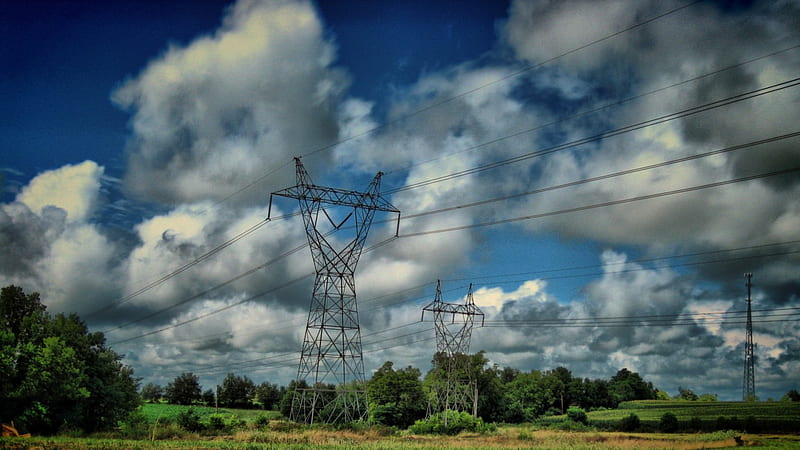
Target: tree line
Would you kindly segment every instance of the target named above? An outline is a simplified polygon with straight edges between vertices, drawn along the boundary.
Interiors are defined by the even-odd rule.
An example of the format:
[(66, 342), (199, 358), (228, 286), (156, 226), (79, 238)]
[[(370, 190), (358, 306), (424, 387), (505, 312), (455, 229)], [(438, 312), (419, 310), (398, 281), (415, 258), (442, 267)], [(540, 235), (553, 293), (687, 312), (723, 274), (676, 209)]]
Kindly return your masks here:
[[(659, 391), (637, 373), (624, 368), (607, 380), (576, 377), (567, 368), (561, 367), (551, 370), (533, 370), (524, 372), (514, 368), (490, 366), (483, 351), (472, 355), (456, 355), (469, 361), (461, 366), (465, 372), (460, 378), (470, 380), (477, 393), (477, 414), (487, 422), (519, 423), (531, 421), (544, 415), (565, 413), (571, 405), (588, 410), (600, 408), (614, 408), (622, 401), (656, 399)], [(391, 361), (384, 363), (367, 382), (371, 420), (390, 426), (407, 427), (425, 416), (435, 401), (436, 385), (445, 381), (442, 366), (444, 355), (437, 354), (432, 368), (424, 377), (420, 369), (411, 366), (396, 369)], [(292, 381), (286, 388), (265, 382), (257, 385), (247, 377), (229, 373), (215, 392), (210, 389), (203, 391), (197, 376), (189, 372), (179, 375), (164, 388), (154, 383), (148, 383), (141, 389), (144, 401), (164, 401), (181, 405), (202, 404), (236, 408), (252, 408), (279, 409), (286, 417), (290, 414), (291, 398), (298, 382)]]
[(268, 410), (276, 410), (286, 391), (286, 387), (264, 382), (257, 385), (247, 376), (238, 376), (232, 373), (228, 374), (220, 385), (216, 386), (215, 390), (209, 389), (203, 390), (199, 382), (199, 377), (190, 372), (186, 372), (179, 375), (164, 388), (155, 383), (146, 383), (141, 390), (141, 396), (144, 401), (151, 402), (165, 401), (172, 404), (184, 405), (201, 404), (238, 409), (245, 409), (258, 408)]

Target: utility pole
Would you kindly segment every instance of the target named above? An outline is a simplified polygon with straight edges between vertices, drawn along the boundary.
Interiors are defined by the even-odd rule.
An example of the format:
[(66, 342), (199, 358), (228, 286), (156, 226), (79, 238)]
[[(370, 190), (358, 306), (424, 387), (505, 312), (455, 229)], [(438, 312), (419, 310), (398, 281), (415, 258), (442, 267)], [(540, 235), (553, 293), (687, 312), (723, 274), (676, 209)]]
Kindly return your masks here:
[[(399, 211), (379, 194), (381, 173), (377, 174), (364, 192), (317, 186), (312, 181), (299, 158), (295, 158), (297, 185), (272, 193), (270, 197), (270, 214), (273, 196), (298, 199), (316, 273), (291, 408), (290, 419), (312, 425), (316, 421), (326, 423), (347, 423), (368, 418), (368, 408), (354, 276), (355, 269), (363, 249), (375, 212), (380, 211), (398, 213), (397, 234), (399, 230)], [(341, 231), (350, 231), (349, 235), (337, 241), (328, 238)], [(341, 221), (336, 215), (337, 211), (347, 213)], [(349, 238), (341, 248), (333, 248), (337, 244)]]
[[(468, 353), (475, 316), (480, 316), (482, 326), (485, 314), (475, 305), (472, 290), (472, 284), (470, 284), (465, 305), (442, 302), (441, 282), (437, 281), (436, 294), (433, 302), (423, 308), (422, 321), (426, 311), (434, 314), (434, 319), (437, 344), (437, 352), (435, 360), (444, 364), (445, 380), (435, 385), (437, 402), (435, 410), (445, 412), (444, 422), (447, 426), (447, 410), (462, 411), (472, 411), (475, 416), (477, 412), (477, 381), (472, 379), (470, 359)], [(455, 325), (457, 316), (459, 320), (454, 333), (448, 325)]]
[(752, 279), (753, 273), (745, 273), (747, 292), (747, 305), (746, 328), (745, 353), (744, 362), (743, 391), (743, 401), (755, 401), (756, 397), (755, 390), (755, 368), (754, 345), (752, 333), (751, 298)]

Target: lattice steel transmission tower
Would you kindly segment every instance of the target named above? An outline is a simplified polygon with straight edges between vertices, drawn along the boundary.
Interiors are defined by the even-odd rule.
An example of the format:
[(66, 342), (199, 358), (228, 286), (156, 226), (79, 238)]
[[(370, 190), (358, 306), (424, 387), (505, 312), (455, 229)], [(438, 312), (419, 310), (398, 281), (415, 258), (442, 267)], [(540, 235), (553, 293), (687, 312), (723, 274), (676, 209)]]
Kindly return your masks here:
[[(354, 278), (354, 273), (376, 210), (398, 214), (397, 235), (400, 211), (379, 195), (381, 172), (377, 174), (364, 192), (360, 192), (314, 185), (299, 158), (295, 158), (297, 185), (272, 193), (270, 197), (270, 213), (273, 195), (298, 199), (316, 273), (291, 409), (290, 419), (309, 424), (316, 422), (333, 423), (344, 423), (367, 418), (368, 412), (360, 330)], [(349, 241), (337, 244), (329, 232), (349, 229)], [(337, 212), (348, 212), (342, 220), (334, 219)]]
[(751, 301), (752, 273), (745, 273), (747, 292), (747, 309), (745, 350), (744, 365), (743, 388), (743, 401), (753, 401), (756, 399), (755, 388), (755, 368), (754, 345), (752, 333)]
[[(484, 314), (474, 303), (472, 288), (470, 284), (465, 304), (446, 303), (442, 301), (441, 282), (437, 281), (435, 300), (423, 308), (422, 321), (426, 311), (433, 313), (436, 333), (437, 353), (434, 359), (434, 365), (439, 364), (444, 373), (443, 381), (436, 384), (436, 404), (433, 409), (440, 411), (454, 410), (471, 412), (475, 416), (477, 405), (476, 380), (471, 378), (469, 356), (469, 349), (475, 316), (480, 316), (482, 327), (484, 323)], [(445, 414), (445, 424), (448, 419)]]

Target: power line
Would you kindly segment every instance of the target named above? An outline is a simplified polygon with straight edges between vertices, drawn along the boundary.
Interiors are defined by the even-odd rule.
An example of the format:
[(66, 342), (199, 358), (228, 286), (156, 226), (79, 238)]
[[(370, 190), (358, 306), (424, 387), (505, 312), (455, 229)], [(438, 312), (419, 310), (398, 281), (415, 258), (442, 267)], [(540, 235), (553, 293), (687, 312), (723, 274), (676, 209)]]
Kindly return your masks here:
[[(666, 116), (575, 141), (490, 164), (404, 186), (388, 192), (392, 193), (424, 186), (437, 182), (475, 173), (515, 162), (569, 148), (603, 138), (638, 129), (643, 124), (653, 125), (652, 121), (658, 121), (674, 115), (680, 115), (697, 108), (704, 108), (717, 103), (735, 99), (739, 101), (772, 92), (758, 92), (764, 89), (775, 88), (779, 90), (790, 86), (779, 87), (782, 83), (703, 105)], [(153, 281), (138, 290), (88, 314), (87, 318), (92, 317), (122, 304), (163, 283), (214, 255), (227, 247), (249, 235), (269, 221), (261, 221), (192, 261)], [(672, 87), (702, 78), (800, 47), (800, 45), (794, 45), (747, 61), (722, 68), (712, 72), (615, 103), (619, 104)], [(487, 201), (450, 208), (449, 210), (478, 205), (521, 196), (593, 181), (609, 177), (628, 174), (624, 172), (617, 172), (616, 175), (609, 175), (566, 184), (548, 189), (537, 190)], [(734, 150), (750, 145), (758, 145), (771, 140), (763, 140), (740, 146), (736, 146), (700, 155), (696, 155), (662, 164), (665, 165)], [(478, 148), (518, 136), (549, 125), (548, 124), (501, 137), (463, 150), (462, 151)], [(271, 171), (252, 183), (216, 203), (220, 203), (257, 183), (262, 179), (276, 172), (279, 168)], [(797, 136), (796, 132), (771, 139), (776, 140)], [(574, 118), (609, 107), (607, 106), (573, 116)], [(282, 219), (297, 215), (297, 212), (274, 218), (273, 220)], [(408, 218), (437, 213), (439, 210), (406, 217)], [(642, 168), (631, 171), (647, 170)], [(724, 106), (729, 103), (712, 107)]]
[[(746, 311), (716, 312), (673, 314), (638, 316), (603, 316), (597, 317), (520, 320), (486, 320), (485, 328), (619, 328), (713, 325), (717, 324), (736, 325), (744, 323), (735, 321), (741, 319), (740, 315)], [(283, 353), (265, 357), (213, 366), (195, 371), (200, 374), (205, 375), (228, 372), (233, 368), (239, 370), (255, 368), (265, 369), (288, 368), (295, 364), (299, 357), (291, 358), (274, 361), (268, 361), (291, 355), (293, 353)], [(794, 308), (776, 308), (752, 310), (756, 312), (776, 313), (756, 315), (753, 319), (753, 323), (773, 323), (792, 322), (800, 320), (800, 307)], [(376, 353), (393, 348), (434, 340), (435, 335), (409, 342), (404, 341), (391, 345), (365, 350), (362, 353)], [(365, 346), (383, 343), (431, 332), (428, 328), (371, 342), (365, 342)], [(428, 322), (413, 322), (391, 328), (392, 330)], [(704, 320), (703, 316), (710, 315), (724, 316), (717, 320)], [(777, 313), (780, 311), (792, 311), (787, 313)], [(374, 335), (379, 333), (371, 333), (363, 337)], [(725, 316), (731, 316), (728, 321)]]
[(668, 16), (698, 3), (703, 0), (695, 0), (629, 26), (625, 28), (567, 51), (535, 64), (529, 65), (509, 74), (442, 100), (436, 102), (407, 114), (374, 127), (365, 131), (348, 137), (306, 153), (303, 157), (314, 155), (355, 139), (365, 136), (430, 110), (467, 96), (486, 88), (519, 76), (557, 60), (608, 40)]
[[(669, 259), (673, 259), (749, 250), (763, 249), (763, 248), (800, 243), (800, 240), (726, 249), (642, 259), (627, 261), (623, 263), (614, 263), (602, 265), (582, 266), (567, 267), (538, 271), (496, 275), (480, 277), (473, 277), (466, 279), (453, 279), (449, 281), (461, 281), (475, 279), (503, 278), (509, 276), (533, 275), (544, 273), (602, 267), (612, 265), (634, 264), (648, 262), (655, 262)], [(692, 265), (700, 265), (722, 263), (752, 258), (769, 257), (790, 254), (800, 253), (800, 250), (738, 257), (733, 257), (695, 262), (670, 264), (658, 268), (671, 268)], [(403, 293), (422, 288), (431, 283), (425, 283), (416, 286), (362, 301), (362, 303), (368, 303), (389, 297), (395, 297)], [(591, 276), (596, 276), (597, 273), (570, 275), (551, 277), (538, 277), (539, 280), (547, 280)], [(411, 323), (369, 333), (363, 336), (366, 337), (384, 333), (412, 325), (419, 322), (411, 322)], [(615, 274), (652, 270), (647, 268), (639, 268), (605, 272), (609, 274)], [(297, 320), (279, 328), (272, 328), (269, 330), (276, 331), (290, 328), (301, 321)], [(515, 283), (523, 282), (528, 280), (493, 281), (492, 285)], [(429, 298), (425, 296), (409, 300), (402, 300), (403, 304)], [(204, 336), (200, 339), (205, 339), (212, 336), (231, 334), (227, 331)], [(446, 293), (460, 290), (465, 286), (459, 286), (447, 290)], [(170, 341), (172, 342), (199, 341), (197, 337), (182, 341)], [(239, 332), (236, 336), (242, 336)]]
[[(114, 345), (138, 339), (182, 326), (219, 313), (277, 291), (302, 280), (313, 276), (315, 272), (310, 272), (273, 288), (268, 289), (226, 306), (178, 323), (136, 336), (117, 341), (108, 345)], [(199, 294), (183, 300), (180, 302), (158, 311), (147, 316), (127, 323), (112, 329), (112, 331), (146, 319), (174, 308), (179, 305), (198, 298), (209, 292), (217, 289), (252, 274), (258, 270), (304, 248), (307, 244), (295, 248), (264, 264), (251, 269), (233, 278)], [(379, 243), (369, 248), (365, 249), (364, 253), (385, 244)], [(386, 240), (387, 241), (397, 239), (393, 237)]]
[(570, 121), (612, 108), (661, 92), (686, 84), (716, 75), (726, 71), (738, 68), (766, 58), (800, 48), (800, 43), (791, 46), (724, 67), (690, 78), (667, 85), (645, 92), (567, 116), (550, 122), (502, 136), (494, 139), (423, 161), (402, 167), (404, 168), (387, 171), (387, 175), (401, 171), (406, 171), (416, 167), (500, 142), (552, 126)]
[(523, 197), (580, 185), (627, 175), (689, 161), (739, 150), (800, 136), (800, 130), (791, 133), (715, 150), (688, 156), (676, 159), (615, 172), (597, 176), (523, 192), (454, 206), (405, 215), (404, 219), (408, 219), (457, 210)]
[[(782, 135), (694, 155), (684, 157), (669, 161), (616, 172), (599, 176), (511, 195), (445, 208), (418, 213), (405, 216), (406, 219), (471, 207), (545, 192), (630, 174), (662, 167), (674, 164), (769, 143), (798, 136), (800, 132), (794, 132)], [(270, 221), (261, 221), (192, 261), (148, 284), (136, 291), (100, 309), (88, 314), (87, 317), (91, 317), (120, 305), (153, 288), (162, 284), (170, 279), (202, 262), (238, 241), (248, 236), (261, 227), (265, 225)], [(283, 219), (297, 215), (297, 212), (277, 217), (271, 220)], [(380, 245), (386, 245), (390, 241), (385, 241)], [(207, 291), (198, 295), (205, 295)], [(152, 316), (141, 319), (144, 320)]]
[[(497, 161), (468, 169), (415, 182), (390, 190), (387, 194), (400, 192), (425, 186), (444, 181), (448, 181), (456, 178), (481, 172), (535, 158), (550, 154), (607, 138), (616, 136), (671, 121), (754, 98), (800, 85), (800, 77), (796, 78), (739, 94), (647, 120), (572, 141), (527, 153), (503, 160)], [(531, 130), (530, 129), (490, 141), (492, 143), (522, 134)], [(488, 145), (487, 142), (479, 146)]]
[(214, 291), (238, 281), (291, 255), (305, 248), (309, 244), (304, 244), (287, 251), (272, 259), (258, 266), (252, 268), (238, 275), (212, 287), (182, 300), (169, 306), (153, 312), (149, 314), (127, 322), (105, 331), (105, 333), (123, 328), (133, 324), (138, 323), (175, 308), (179, 306), (202, 297)]
[[(608, 266), (649, 263), (667, 260), (709, 255), (714, 254), (726, 253), (750, 250), (758, 250), (778, 246), (798, 244), (800, 240), (787, 241), (770, 243), (733, 248), (704, 251), (673, 255), (648, 258), (643, 258), (627, 261), (593, 265), (588, 265), (558, 268), (534, 271), (484, 276), (475, 276), (467, 278), (445, 280), (448, 281), (461, 281), (500, 278), (504, 278), (510, 276), (527, 276), (548, 273), (576, 270), (602, 268)], [(717, 260), (711, 262), (729, 262), (728, 258), (723, 260)], [(660, 267), (675, 267), (673, 264)], [(775, 256), (774, 254), (767, 256)]]
[[(309, 157), (351, 141), (371, 134), (375, 132), (409, 119), (423, 113), (467, 96), (486, 88), (506, 81), (551, 63), (557, 60), (581, 51), (668, 16), (701, 2), (703, 0), (695, 0), (636, 23), (615, 32), (554, 56), (541, 62), (523, 67), (509, 74), (442, 100), (438, 101), (362, 132), (335, 141), (302, 154), (301, 157)], [(215, 203), (218, 205), (258, 184), (270, 176), (290, 165), (292, 161), (290, 160), (254, 180)]]
[[(565, 318), (531, 319), (517, 320), (506, 319), (496, 320), (487, 320), (485, 324), (521, 324), (532, 325), (555, 324), (567, 326), (578, 324), (588, 324), (617, 323), (621, 322), (634, 324), (644, 321), (695, 320), (720, 320), (728, 318), (740, 319), (743, 314), (747, 314), (747, 310), (734, 310), (732, 311), (717, 311), (669, 314), (636, 315), (624, 316), (571, 317)], [(764, 318), (800, 316), (800, 307), (782, 307), (780, 308), (765, 308), (752, 311), (762, 314), (757, 314), (757, 318)]]
[[(170, 279), (204, 261), (215, 255), (221, 251), (253, 233), (270, 222), (266, 220), (262, 220), (231, 238), (191, 261), (185, 264), (140, 288), (132, 293), (118, 299), (105, 306), (86, 315), (87, 318), (95, 316), (101, 313), (125, 303), (149, 290), (162, 284)], [(277, 220), (289, 217), (295, 214), (290, 214), (277, 217), (271, 220)]]
[(115, 345), (140, 339), (141, 338), (156, 334), (188, 324), (211, 316), (232, 308), (255, 299), (275, 292), (314, 275), (313, 273), (309, 273), (293, 279), (278, 286), (266, 290), (259, 293), (217, 309), (171, 325), (150, 332), (116, 341), (108, 345)]
[(483, 227), (536, 219), (558, 215), (630, 203), (711, 188), (737, 183), (792, 173), (800, 171), (800, 167), (786, 169), (748, 176), (695, 186), (616, 200), (553, 211), (529, 215), (452, 227), (402, 234), (399, 238), (406, 238)]
[[(634, 197), (548, 212), (524, 216), (446, 228), (429, 230), (401, 235), (398, 238), (406, 238), (468, 229), (509, 223), (526, 220), (530, 220), (557, 215), (641, 201), (716, 187), (800, 171), (800, 167), (770, 172), (685, 188)], [(192, 319), (157, 331), (121, 341), (115, 343), (122, 343), (189, 323), (199, 319)], [(206, 293), (219, 287), (228, 284), (252, 273), (262, 267), (257, 267), (207, 291)], [(146, 316), (150, 317), (197, 298), (204, 294), (199, 294), (160, 311)], [(262, 293), (234, 304), (240, 304), (266, 294)], [(231, 308), (229, 306), (203, 316), (204, 317)], [(300, 250), (304, 245), (289, 251), (293, 253)], [(381, 246), (386, 244), (380, 243), (367, 250)], [(301, 278), (310, 277), (311, 273)], [(114, 328), (121, 328), (131, 323)], [(396, 238), (390, 238), (385, 241), (389, 241)], [(270, 264), (277, 259), (267, 263)], [(137, 321), (146, 319), (142, 318)]]
[[(670, 268), (696, 266), (701, 265), (723, 263), (728, 263), (738, 261), (796, 254), (800, 253), (800, 249), (766, 254), (749, 255), (737, 257), (732, 257), (714, 260), (709, 260), (696, 262), (676, 263), (658, 268)], [(652, 269), (644, 267), (613, 271), (573, 274), (557, 276), (540, 277), (536, 280), (547, 281), (562, 279), (566, 279), (592, 277), (599, 275), (607, 274), (611, 275), (629, 273), (652, 270)], [(494, 282), (495, 285), (500, 284), (508, 284), (528, 281), (530, 280), (507, 280), (509, 281)]]

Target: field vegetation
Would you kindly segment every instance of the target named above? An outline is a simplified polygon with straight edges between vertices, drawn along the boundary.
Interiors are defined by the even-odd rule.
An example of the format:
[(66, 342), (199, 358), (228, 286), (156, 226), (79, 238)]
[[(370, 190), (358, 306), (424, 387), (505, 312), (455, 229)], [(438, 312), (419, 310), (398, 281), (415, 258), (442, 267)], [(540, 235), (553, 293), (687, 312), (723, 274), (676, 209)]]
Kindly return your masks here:
[[(153, 403), (142, 405), (130, 419), (115, 430), (81, 435), (67, 433), (52, 437), (0, 438), (0, 448), (24, 448), (83, 449), (108, 448), (135, 449), (166, 448), (305, 448), (312, 446), (332, 449), (479, 448), (729, 448), (740, 444), (755, 447), (782, 448), (800, 448), (800, 437), (796, 434), (773, 435), (744, 433), (740, 429), (709, 432), (679, 432), (675, 433), (611, 431), (592, 425), (592, 417), (606, 412), (606, 419), (613, 420), (610, 410), (587, 413), (589, 425), (578, 424), (565, 415), (547, 417), (533, 423), (484, 426), (454, 434), (430, 434), (422, 430), (362, 424), (337, 427), (331, 426), (303, 426), (285, 420), (278, 411), (220, 408)], [(712, 417), (726, 403), (687, 405), (683, 402), (654, 401), (626, 403), (624, 409), (613, 411), (619, 417), (629, 414), (643, 414), (642, 425), (647, 428), (661, 410), (680, 413), (682, 406), (701, 417)], [(781, 407), (788, 405), (779, 403), (749, 404), (733, 403), (727, 412), (734, 413), (761, 411), (762, 417), (781, 416)], [(195, 430), (188, 430), (182, 422), (188, 413), (195, 415), (201, 426)], [(795, 425), (800, 421), (800, 417), (791, 410), (785, 414), (794, 414)], [(690, 416), (676, 415), (681, 423)], [(648, 417), (647, 410), (655, 414)]]
[[(795, 433), (800, 431), (800, 403), (796, 402), (697, 402), (687, 401), (641, 400), (621, 403), (617, 409), (603, 409), (587, 413), (587, 423), (591, 426), (602, 429), (619, 429), (626, 419), (635, 414), (638, 421), (637, 429), (644, 431), (661, 431), (666, 414), (675, 417), (677, 427), (673, 431), (688, 432), (731, 430), (738, 430), (753, 433), (767, 432), (776, 433)], [(539, 422), (546, 424), (556, 424), (568, 419), (565, 415), (542, 417)]]

